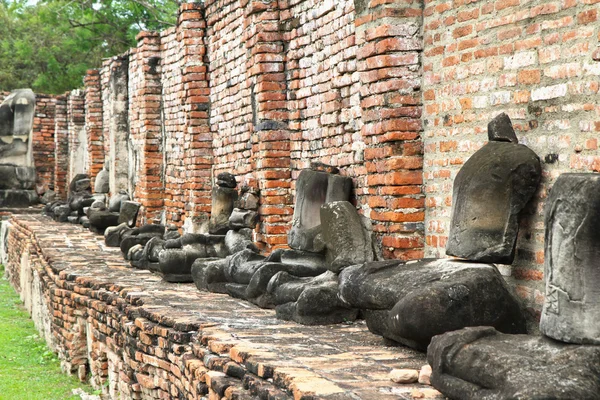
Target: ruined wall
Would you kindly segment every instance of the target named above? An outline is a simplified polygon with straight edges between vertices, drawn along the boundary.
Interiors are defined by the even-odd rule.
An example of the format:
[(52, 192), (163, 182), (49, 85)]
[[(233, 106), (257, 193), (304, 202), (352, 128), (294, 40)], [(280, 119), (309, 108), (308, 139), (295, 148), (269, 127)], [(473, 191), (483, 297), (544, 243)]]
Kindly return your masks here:
[(56, 98), (52, 96), (36, 94), (36, 105), (33, 126), (33, 156), (35, 161), (36, 175), (36, 188), (39, 193), (45, 192), (48, 188), (54, 184), (54, 164), (55, 166), (54, 134)]
[(195, 229), (195, 225), (201, 224), (210, 210), (210, 192), (212, 185), (212, 146), (208, 123), (209, 84), (207, 79), (205, 35), (206, 26), (200, 5), (188, 4), (181, 8), (177, 26), (160, 34), (161, 50), (162, 115), (164, 132), (163, 145), (163, 156), (165, 172), (165, 221), (180, 226), (186, 221), (186, 230)]
[[(63, 97), (57, 96), (41, 94), (36, 94), (36, 108), (33, 123), (32, 147), (36, 170), (36, 188), (39, 193), (42, 193), (55, 185), (55, 128), (56, 102)], [(0, 92), (0, 103), (11, 93), (9, 92)]]
[[(98, 174), (104, 165), (107, 142), (104, 137), (103, 130), (103, 113), (101, 77), (98, 70), (88, 70), (84, 79), (85, 91), (85, 126), (87, 139), (88, 160), (88, 170), (90, 175), (94, 177)], [(95, 183), (92, 178), (92, 190)]]
[(69, 167), (68, 131), (67, 110), (67, 100), (65, 96), (59, 96), (56, 101), (54, 125), (54, 159), (55, 163), (54, 168), (54, 190), (58, 197), (64, 200), (67, 200), (68, 185), (67, 178)]
[(534, 199), (524, 211), (517, 246), (517, 257), (512, 267), (501, 268), (532, 313), (539, 315), (543, 299), (543, 276), (544, 200), (556, 177), (563, 172), (585, 172), (600, 171), (600, 156), (598, 149), (599, 109), (595, 98), (599, 89), (600, 64), (594, 61), (593, 53), (598, 43), (597, 5), (592, 1), (535, 1), (504, 0), (495, 2), (431, 1), (426, 4), (424, 15), (425, 42), (423, 88), (424, 92), (424, 135), (425, 155), (424, 178), (427, 197), (426, 234), (426, 256), (443, 256), (448, 234), (453, 180), (462, 164), (487, 141), (487, 122), (500, 112), (506, 112), (512, 119), (520, 141), (534, 150), (542, 158), (543, 175), (541, 187)]
[[(486, 142), (486, 124), (502, 110), (511, 116), (521, 142), (532, 148), (543, 159), (544, 177), (536, 199), (525, 209), (515, 265), (500, 268), (534, 315), (543, 302), (543, 201), (556, 176), (565, 171), (600, 171), (597, 134), (599, 109), (593, 98), (598, 93), (600, 68), (592, 55), (598, 43), (597, 7), (593, 2), (500, 0), (496, 2), (388, 1), (338, 1), (294, 0), (287, 2), (250, 2), (238, 0), (208, 0), (182, 5), (177, 26), (165, 32), (144, 32), (138, 35), (138, 46), (123, 56), (127, 59), (128, 180), (135, 199), (142, 203), (141, 223), (157, 220), (195, 230), (204, 223), (210, 209), (210, 190), (216, 174), (232, 171), (241, 186), (247, 185), (260, 190), (260, 222), (254, 239), (268, 250), (285, 244), (292, 217), (295, 182), (300, 170), (315, 162), (329, 163), (354, 180), (354, 201), (360, 212), (371, 219), (386, 258), (442, 257), (448, 234), (453, 180), (462, 164)], [(82, 161), (94, 178), (98, 166), (92, 131), (102, 129), (102, 155), (111, 153), (109, 136), (115, 104), (110, 92), (110, 71), (103, 70), (101, 82), (90, 72), (86, 81), (87, 151), (93, 157)], [(70, 156), (78, 150), (77, 94), (68, 95)], [(102, 113), (103, 124), (96, 119)]]
[(129, 95), (129, 120), (131, 153), (130, 178), (135, 188), (133, 197), (141, 203), (140, 218), (140, 223), (150, 223), (157, 219), (160, 220), (163, 213), (164, 199), (164, 193), (163, 146), (161, 102), (160, 63), (160, 42), (158, 34), (151, 32), (144, 32), (137, 35), (138, 47), (130, 50), (128, 91)]

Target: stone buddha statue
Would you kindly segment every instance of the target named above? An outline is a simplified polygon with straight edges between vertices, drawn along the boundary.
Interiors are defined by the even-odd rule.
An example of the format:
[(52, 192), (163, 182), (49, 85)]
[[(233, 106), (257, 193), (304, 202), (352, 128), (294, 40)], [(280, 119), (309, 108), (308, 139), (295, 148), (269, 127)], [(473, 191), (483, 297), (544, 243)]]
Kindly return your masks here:
[(32, 149), (32, 131), (35, 108), (35, 96), (31, 89), (18, 89), (11, 92), (0, 105), (0, 206), (7, 206), (11, 207), (28, 206), (37, 201), (37, 195), (34, 190), (35, 180), (35, 170)]

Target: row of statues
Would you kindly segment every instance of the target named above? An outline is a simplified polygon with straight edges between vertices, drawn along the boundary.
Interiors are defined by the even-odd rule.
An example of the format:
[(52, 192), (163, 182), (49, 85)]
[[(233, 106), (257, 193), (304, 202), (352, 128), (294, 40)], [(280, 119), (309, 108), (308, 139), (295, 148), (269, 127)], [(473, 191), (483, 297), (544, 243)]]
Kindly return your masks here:
[[(515, 257), (520, 214), (537, 190), (542, 175), (539, 157), (525, 145), (519, 144), (508, 115), (500, 114), (488, 124), (488, 142), (463, 165), (454, 180), (452, 217), (445, 258), (410, 261), (383, 260), (369, 220), (360, 214), (351, 202), (352, 182), (335, 168), (315, 162), (297, 178), (294, 214), (286, 248), (262, 255), (252, 239), (258, 219), (259, 193), (247, 186), (238, 191), (235, 177), (227, 172), (219, 174), (213, 187), (211, 217), (203, 233), (181, 233), (174, 225), (150, 224), (135, 227), (139, 204), (129, 200), (127, 193), (117, 193), (109, 199), (105, 193), (90, 193), (89, 178), (80, 175), (71, 183), (68, 203), (50, 203), (45, 210), (57, 220), (83, 224), (104, 235), (106, 246), (118, 247), (133, 267), (160, 273), (167, 282), (193, 282), (199, 290), (224, 293), (276, 311), (276, 317), (304, 324), (331, 324), (364, 318), (370, 331), (385, 338), (428, 353), (434, 386), (453, 399), (503, 399), (507, 398), (600, 399), (600, 312), (598, 223), (600, 219), (600, 174), (563, 174), (557, 179), (547, 200), (545, 251), (546, 298), (539, 330), (547, 337), (526, 335), (526, 317), (495, 264), (511, 264)], [(106, 187), (96, 181), (95, 188)]]

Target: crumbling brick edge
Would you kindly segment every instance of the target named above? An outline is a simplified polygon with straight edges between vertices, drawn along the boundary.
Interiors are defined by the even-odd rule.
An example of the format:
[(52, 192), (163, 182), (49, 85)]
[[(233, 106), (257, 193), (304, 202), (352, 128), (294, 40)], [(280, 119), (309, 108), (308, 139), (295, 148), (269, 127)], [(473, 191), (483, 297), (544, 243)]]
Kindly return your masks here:
[[(91, 383), (95, 388), (101, 388), (112, 398), (175, 398), (198, 399), (208, 395), (208, 399), (281, 398), (309, 399), (314, 397), (294, 385), (295, 371), (276, 371), (264, 350), (251, 348), (237, 340), (229, 333), (221, 330), (214, 324), (175, 319), (155, 311), (151, 305), (147, 306), (134, 288), (117, 285), (107, 285), (89, 278), (79, 277), (58, 261), (51, 262), (45, 257), (34, 232), (27, 222), (13, 216), (10, 221), (8, 240), (8, 262), (5, 268), (11, 284), (21, 296), (41, 335), (58, 354), (63, 370)], [(307, 378), (310, 372), (302, 371), (303, 379)]]

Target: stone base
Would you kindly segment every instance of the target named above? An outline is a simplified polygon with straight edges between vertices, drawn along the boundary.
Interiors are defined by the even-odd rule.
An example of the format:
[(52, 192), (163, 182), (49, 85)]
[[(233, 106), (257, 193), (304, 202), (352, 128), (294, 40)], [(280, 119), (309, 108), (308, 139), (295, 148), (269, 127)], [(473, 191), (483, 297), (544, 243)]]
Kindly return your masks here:
[(490, 327), (475, 327), (451, 332), (434, 337), (428, 349), (428, 359), (433, 371), (431, 378), (432, 385), (451, 399), (476, 400), (533, 399), (574, 400), (600, 400), (600, 346), (587, 346), (566, 344), (540, 336), (502, 334)]
[(5, 265), (11, 283), (20, 294), (45, 340), (54, 344), (65, 371), (86, 374), (92, 386), (103, 391), (107, 398), (148, 399), (168, 398), (253, 399), (377, 399), (422, 398), (440, 400), (444, 397), (430, 387), (419, 384), (402, 385), (390, 381), (389, 374), (393, 368), (419, 369), (425, 362), (425, 356), (407, 348), (385, 346), (381, 338), (371, 335), (362, 322), (308, 327), (276, 319), (274, 311), (262, 309), (225, 295), (199, 291), (194, 284), (170, 284), (150, 272), (129, 268), (118, 248), (106, 248), (101, 238), (74, 225), (56, 223), (40, 215), (19, 215), (12, 218), (8, 236), (8, 260)]
[(38, 203), (39, 199), (37, 193), (33, 190), (8, 189), (6, 190), (0, 190), (0, 207), (12, 207), (16, 208), (21, 207), (28, 207)]

